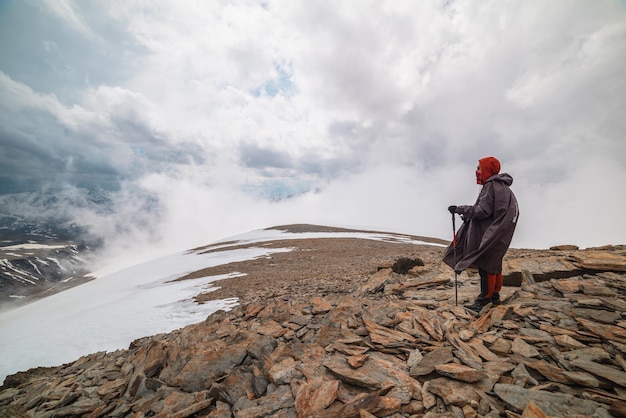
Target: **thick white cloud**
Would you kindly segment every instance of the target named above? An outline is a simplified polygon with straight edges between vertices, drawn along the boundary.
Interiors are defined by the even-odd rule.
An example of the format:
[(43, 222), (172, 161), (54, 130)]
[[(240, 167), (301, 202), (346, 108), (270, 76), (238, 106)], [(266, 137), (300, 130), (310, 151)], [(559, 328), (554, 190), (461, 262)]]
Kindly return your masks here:
[(626, 226), (619, 218), (625, 203), (626, 160), (625, 135), (626, 74), (626, 10), (622, 1), (538, 1), (281, 1), (261, 1), (134, 1), (17, 3), (2, 11), (15, 22), (38, 21), (41, 26), (0, 26), (1, 87), (0, 168), (12, 191), (39, 182), (85, 186), (98, 185), (115, 191), (116, 211), (105, 218), (85, 210), (76, 216), (119, 248), (132, 239), (177, 248), (276, 223), (310, 222), (379, 227), (446, 238), (450, 228), (446, 208), (449, 203), (471, 203), (477, 194), (472, 175), (477, 158), (495, 154), (512, 175), (523, 213), (514, 245), (542, 247), (566, 241), (584, 246), (623, 242)]

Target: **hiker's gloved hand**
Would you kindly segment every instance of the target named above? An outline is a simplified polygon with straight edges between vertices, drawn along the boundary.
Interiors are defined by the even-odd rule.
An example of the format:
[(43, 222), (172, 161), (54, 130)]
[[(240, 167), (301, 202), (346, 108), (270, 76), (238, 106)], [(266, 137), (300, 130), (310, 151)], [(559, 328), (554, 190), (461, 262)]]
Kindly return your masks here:
[(448, 207), (448, 211), (452, 214), (455, 214), (457, 209), (457, 206), (456, 205), (452, 205)]

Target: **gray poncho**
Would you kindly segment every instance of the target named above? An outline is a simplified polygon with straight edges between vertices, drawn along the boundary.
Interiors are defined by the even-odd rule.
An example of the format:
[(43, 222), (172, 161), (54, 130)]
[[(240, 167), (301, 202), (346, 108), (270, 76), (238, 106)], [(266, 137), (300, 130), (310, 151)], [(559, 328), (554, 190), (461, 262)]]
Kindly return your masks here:
[(512, 177), (506, 173), (492, 175), (483, 186), (475, 204), (466, 206), (458, 206), (457, 213), (461, 215), (464, 221), (457, 233), (456, 260), (455, 265), (453, 243), (448, 248), (442, 260), (457, 272), (461, 272), (469, 267), (481, 268), (492, 274), (498, 274), (502, 272), (502, 260), (512, 240), (519, 214), (518, 204), (515, 196), (509, 187), (513, 181)]

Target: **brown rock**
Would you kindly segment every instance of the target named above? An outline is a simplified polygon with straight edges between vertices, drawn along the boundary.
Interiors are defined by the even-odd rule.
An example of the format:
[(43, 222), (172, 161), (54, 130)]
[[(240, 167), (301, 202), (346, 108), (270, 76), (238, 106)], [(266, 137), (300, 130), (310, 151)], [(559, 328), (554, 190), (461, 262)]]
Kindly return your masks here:
[(372, 343), (381, 345), (385, 347), (409, 347), (413, 346), (416, 340), (414, 337), (407, 333), (379, 325), (372, 320), (366, 319), (364, 317), (364, 321), (370, 336)]
[(302, 374), (296, 368), (296, 364), (294, 358), (287, 358), (277, 364), (274, 364), (269, 370), (269, 376), (272, 382), (276, 384), (288, 384), (292, 379), (303, 378)]
[(419, 399), (421, 396), (421, 386), (418, 381), (412, 378), (409, 374), (406, 367), (406, 363), (393, 356), (380, 353), (372, 352), (365, 363), (360, 368), (356, 369), (350, 366), (344, 358), (340, 356), (333, 356), (324, 360), (323, 364), (331, 373), (347, 384), (353, 385), (370, 389), (380, 389), (391, 385), (395, 386), (388, 395), (401, 398), (407, 402), (412, 398)]
[(382, 291), (385, 285), (389, 280), (392, 273), (392, 268), (386, 268), (380, 270), (374, 274), (369, 278), (367, 283), (361, 287), (360, 291), (364, 294), (368, 294), (380, 292)]
[(422, 376), (427, 375), (435, 371), (435, 366), (452, 362), (454, 357), (450, 348), (443, 347), (441, 348), (437, 348), (426, 354), (414, 367), (410, 369), (410, 376)]
[(508, 317), (510, 312), (511, 312), (512, 308), (510, 305), (501, 305), (493, 308), (491, 313), (492, 323), (495, 325), (499, 325), (502, 321)]
[(459, 338), (454, 335), (448, 335), (448, 339), (457, 349), (454, 353), (457, 358), (464, 364), (470, 367), (474, 368), (478, 370), (482, 369), (482, 358), (470, 343), (466, 342)]
[(141, 365), (143, 372), (146, 377), (153, 377), (161, 371), (163, 367), (164, 357), (168, 347), (160, 341), (154, 341), (140, 348), (137, 353), (136, 358), (136, 364)]
[(625, 256), (607, 252), (599, 251), (581, 251), (572, 256), (580, 263), (583, 268), (591, 270), (604, 271), (619, 271), (621, 272), (626, 271), (626, 258)]
[(579, 271), (579, 264), (571, 260), (568, 255), (548, 256), (543, 255), (539, 257), (525, 258), (515, 258), (506, 260), (503, 266), (505, 271), (512, 272), (519, 272), (517, 276), (517, 280), (515, 280), (515, 274), (510, 274), (509, 277), (504, 277), (504, 285), (519, 285), (521, 282), (521, 274), (524, 270), (528, 272), (531, 277), (538, 282), (560, 277), (567, 277), (573, 275), (572, 272)]
[(70, 405), (59, 408), (55, 410), (55, 416), (79, 416), (89, 414), (93, 412), (98, 407), (102, 406), (102, 401), (98, 399), (82, 398), (75, 402)]
[(475, 333), (475, 331), (470, 329), (463, 329), (459, 331), (459, 338), (463, 341), (465, 342), (470, 340), (470, 339), (474, 337)]
[(261, 372), (253, 368), (253, 370), (245, 369), (240, 368), (236, 370), (219, 383), (214, 381), (209, 392), (211, 397), (232, 404), (238, 399), (245, 396), (249, 399), (255, 399), (265, 392), (270, 380), (264, 376), (258, 376)]
[(360, 355), (351, 356), (347, 358), (348, 363), (354, 368), (358, 368), (362, 366), (368, 358), (369, 356), (366, 354), (358, 354)]
[(486, 347), (481, 339), (475, 338), (468, 343), (476, 353), (486, 361), (498, 361), (502, 359)]
[(359, 412), (359, 417), (362, 418), (376, 418), (376, 415), (373, 414), (367, 411), (368, 410), (361, 409)]
[(473, 386), (458, 381), (442, 377), (429, 381), (429, 385), (428, 390), (432, 393), (442, 398), (446, 405), (464, 406), (473, 401), (478, 402), (480, 398)]
[(528, 383), (529, 385), (534, 386), (538, 385), (538, 381), (532, 377), (526, 368), (523, 363), (519, 363), (512, 372), (511, 376), (516, 378), (515, 384), (521, 387), (526, 387)]
[(485, 314), (478, 318), (478, 319), (471, 323), (470, 327), (477, 333), (483, 334), (487, 332), (491, 326), (492, 322), (491, 317), (492, 311), (490, 311)]
[(322, 381), (307, 383), (300, 386), (296, 395), (295, 402), (295, 407), (299, 417), (306, 417), (323, 410), (333, 403), (337, 397), (339, 385), (340, 381), (336, 380), (329, 381), (325, 380)]
[(156, 416), (160, 418), (185, 418), (204, 408), (208, 407), (212, 402), (212, 400), (202, 399), (198, 399), (196, 395), (187, 393), (173, 392), (163, 400), (163, 407), (161, 412)]
[(232, 418), (232, 413), (229, 405), (228, 404), (223, 402), (217, 401), (216, 404), (215, 410), (211, 411), (207, 416), (207, 418)]
[(565, 370), (564, 370), (545, 361), (541, 360), (522, 360), (527, 367), (530, 367), (535, 370), (542, 374), (544, 377), (553, 382), (557, 382), (565, 384), (570, 384), (575, 383), (565, 374)]
[(420, 324), (432, 338), (436, 341), (442, 341), (444, 337), (444, 333), (441, 322), (441, 318), (435, 313), (431, 311), (422, 308), (418, 308), (413, 311), (413, 314), (416, 322)]
[(581, 291), (581, 284), (582, 284), (580, 279), (562, 279), (560, 280), (554, 279), (550, 281), (550, 282), (553, 287), (560, 292), (564, 294), (576, 293)]
[(528, 358), (535, 357), (540, 355), (539, 351), (534, 347), (526, 343), (525, 341), (518, 337), (514, 339), (511, 347), (511, 351), (516, 354), (518, 354)]
[(578, 398), (569, 394), (548, 392), (541, 390), (531, 390), (522, 388), (515, 385), (495, 384), (494, 391), (497, 396), (505, 402), (519, 411), (523, 411), (529, 404), (530, 402), (534, 402), (544, 413), (550, 416), (570, 416), (573, 414), (582, 414), (592, 416), (596, 414), (596, 411), (603, 409), (603, 405), (597, 402)]
[(583, 372), (569, 371), (564, 371), (564, 375), (571, 381), (579, 385), (586, 387), (590, 387), (595, 388), (600, 387), (600, 382), (592, 375), (588, 373)]
[(550, 250), (557, 251), (575, 251), (579, 249), (579, 247), (575, 245), (574, 245), (562, 244), (564, 245), (559, 245), (550, 247)]
[(577, 322), (584, 327), (598, 336), (605, 340), (613, 340), (619, 342), (617, 343), (626, 344), (626, 329), (612, 325), (602, 324), (592, 321), (581, 318), (576, 318)]
[(507, 355), (507, 354), (511, 353), (512, 344), (511, 341), (503, 338), (499, 338), (491, 345), (490, 350), (497, 354)]
[(397, 398), (389, 396), (381, 396), (378, 405), (379, 410), (380, 411), (376, 412), (383, 416), (387, 416), (395, 411), (399, 410), (403, 404), (401, 400)]
[(351, 342), (347, 343), (341, 342), (341, 340), (333, 342), (327, 349), (331, 350), (335, 350), (347, 355), (352, 356), (360, 355), (366, 353), (370, 348), (366, 346), (358, 345), (363, 342), (360, 338), (351, 340)]
[(466, 418), (475, 418), (479, 415), (478, 414), (474, 408), (470, 405), (466, 405), (462, 407), (463, 416)]
[(279, 385), (275, 391), (268, 395), (253, 401), (244, 402), (235, 404), (232, 409), (235, 417), (241, 417), (241, 418), (250, 416), (259, 417), (271, 416), (284, 409), (294, 408), (294, 399), (290, 387), (286, 385)]
[(422, 401), (424, 408), (429, 409), (430, 409), (436, 405), (437, 401), (436, 397), (434, 395), (430, 390), (430, 388), (432, 380), (427, 380), (422, 387), (421, 396), (422, 394)]
[(454, 356), (463, 364), (469, 367), (473, 368), (477, 370), (483, 370), (483, 364), (482, 359), (471, 351), (466, 351), (460, 348), (453, 351)]
[(383, 390), (370, 393), (362, 393), (344, 405), (339, 405), (335, 408), (327, 408), (326, 410), (316, 414), (312, 414), (309, 418), (331, 418), (340, 417), (353, 418), (360, 417), (361, 410), (374, 414), (381, 410), (384, 406), (381, 398), (383, 397), (380, 395), (388, 390), (384, 389)]
[(607, 287), (605, 283), (601, 284), (589, 283), (582, 283), (582, 292), (586, 295), (591, 296), (610, 297), (614, 297), (617, 295), (616, 292)]
[(245, 317), (248, 318), (254, 317), (265, 308), (265, 305), (255, 304), (251, 304), (247, 306), (246, 307)]
[(540, 342), (544, 342), (554, 344), (554, 337), (547, 332), (542, 330), (529, 327), (522, 327), (519, 332), (521, 337), (527, 342), (535, 343)]
[(618, 417), (622, 417), (625, 415), (626, 407), (626, 397), (622, 396), (620, 397), (603, 391), (597, 390), (586, 390), (585, 394), (589, 399), (600, 402), (608, 406), (608, 411), (614, 416)]
[(516, 367), (515, 364), (507, 360), (503, 360), (499, 361), (491, 361), (483, 363), (483, 369), (485, 373), (489, 376), (499, 377), (508, 372), (512, 370)]
[(328, 312), (332, 309), (332, 304), (326, 299), (318, 297), (314, 297), (311, 299), (312, 307), (312, 313), (318, 315), (316, 314), (320, 314)]
[(601, 364), (591, 361), (583, 359), (576, 359), (571, 361), (572, 365), (581, 369), (588, 371), (588, 372), (606, 379), (619, 385), (626, 388), (626, 374), (623, 370)]
[(554, 337), (557, 344), (563, 347), (570, 348), (582, 348), (587, 347), (586, 345), (580, 342), (568, 335), (557, 335)]
[(572, 361), (576, 359), (581, 359), (589, 361), (597, 361), (601, 362), (606, 361), (611, 359), (611, 356), (603, 349), (599, 347), (589, 347), (568, 351), (563, 353), (563, 357), (568, 361)]
[(538, 406), (532, 401), (530, 401), (524, 410), (522, 414), (522, 418), (548, 418), (548, 415), (545, 414), (542, 409)]
[(456, 380), (460, 380), (466, 382), (474, 382), (478, 381), (487, 377), (487, 375), (484, 371), (480, 371), (466, 366), (454, 363), (448, 363), (435, 366), (436, 371), (443, 376), (451, 378)]
[(235, 366), (239, 365), (245, 358), (247, 354), (245, 347), (241, 346), (226, 347), (216, 352), (207, 347), (207, 349), (198, 349), (193, 352), (191, 357), (181, 370), (172, 377), (165, 380), (167, 384), (180, 387), (189, 392), (195, 392), (201, 390), (208, 389), (212, 380), (225, 374)]
[(261, 335), (268, 336), (274, 338), (278, 338), (285, 334), (287, 330), (278, 323), (272, 320), (267, 320), (261, 325), (251, 328), (256, 332)]
[(414, 367), (416, 365), (423, 359), (423, 355), (418, 348), (410, 351), (409, 356), (407, 360), (407, 365), (410, 369)]
[(615, 312), (607, 311), (603, 309), (594, 309), (576, 308), (572, 310), (572, 315), (579, 318), (583, 318), (598, 322), (605, 324), (613, 324), (621, 319), (621, 312)]
[(98, 395), (103, 396), (109, 396), (113, 393), (118, 394), (124, 391), (128, 382), (126, 379), (116, 379), (116, 380), (104, 383), (104, 384), (98, 387), (97, 391)]

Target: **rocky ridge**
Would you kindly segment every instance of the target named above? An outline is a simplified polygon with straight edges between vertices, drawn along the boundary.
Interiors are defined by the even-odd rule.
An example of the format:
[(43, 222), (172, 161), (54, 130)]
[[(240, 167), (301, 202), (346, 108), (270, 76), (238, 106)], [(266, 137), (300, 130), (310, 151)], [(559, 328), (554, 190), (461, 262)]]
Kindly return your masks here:
[(550, 250), (510, 250), (506, 259), (503, 305), (487, 307), (477, 314), (461, 306), (475, 296), (478, 279), (475, 274), (460, 274), (455, 292), (454, 275), (441, 262), (442, 247), (335, 239), (291, 241), (299, 250), (265, 259), (220, 266), (198, 274), (214, 273), (221, 269), (248, 273), (247, 281), (229, 279), (222, 282), (220, 291), (197, 296), (199, 302), (226, 294), (239, 297), (242, 304), (228, 312), (218, 312), (203, 322), (170, 333), (138, 339), (127, 350), (89, 355), (57, 368), (37, 369), (7, 377), (0, 392), (0, 416), (21, 417), (145, 417), (354, 417), (601, 416), (626, 416), (626, 247), (616, 246), (585, 250), (563, 247)]

